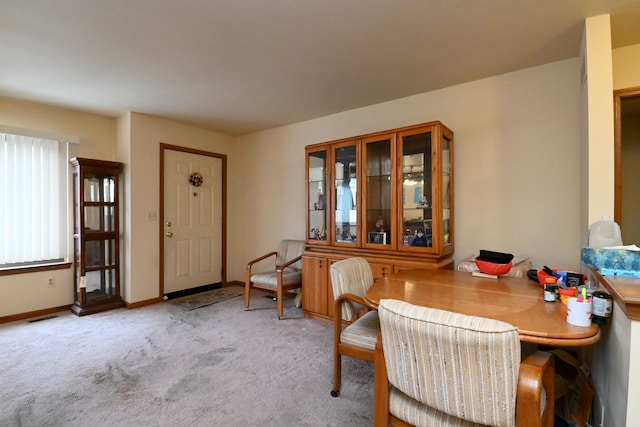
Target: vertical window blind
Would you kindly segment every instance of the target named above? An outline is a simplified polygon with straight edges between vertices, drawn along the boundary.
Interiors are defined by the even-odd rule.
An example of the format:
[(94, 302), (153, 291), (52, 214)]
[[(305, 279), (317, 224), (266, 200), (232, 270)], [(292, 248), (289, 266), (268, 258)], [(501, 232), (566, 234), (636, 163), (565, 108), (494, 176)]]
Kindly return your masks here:
[(0, 268), (20, 266), (60, 261), (67, 257), (67, 154), (67, 143), (55, 140), (4, 133), (0, 133), (0, 232)]

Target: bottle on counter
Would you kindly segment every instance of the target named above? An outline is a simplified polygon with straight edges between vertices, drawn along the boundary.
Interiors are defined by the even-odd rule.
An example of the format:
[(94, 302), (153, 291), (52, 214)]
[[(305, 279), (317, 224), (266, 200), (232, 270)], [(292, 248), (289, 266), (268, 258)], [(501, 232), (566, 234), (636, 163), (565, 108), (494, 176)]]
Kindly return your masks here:
[(555, 302), (558, 298), (558, 294), (557, 289), (558, 289), (556, 277), (546, 277), (544, 285), (544, 302)]
[(599, 325), (604, 325), (611, 316), (613, 307), (613, 297), (609, 293), (602, 291), (595, 291), (592, 295), (592, 310), (593, 322)]

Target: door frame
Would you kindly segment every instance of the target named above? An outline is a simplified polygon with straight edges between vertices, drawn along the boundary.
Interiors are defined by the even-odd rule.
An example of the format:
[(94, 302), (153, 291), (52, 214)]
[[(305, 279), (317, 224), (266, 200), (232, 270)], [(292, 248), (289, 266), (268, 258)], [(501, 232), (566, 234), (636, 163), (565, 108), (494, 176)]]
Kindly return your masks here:
[(613, 91), (614, 99), (614, 221), (622, 226), (622, 175), (621, 171), (622, 165), (622, 116), (621, 103), (623, 98), (634, 97), (640, 96), (640, 87), (632, 87), (634, 88), (619, 89)]
[(227, 155), (223, 154), (163, 143), (160, 143), (160, 165), (159, 180), (160, 184), (159, 205), (159, 227), (158, 231), (159, 241), (159, 251), (160, 255), (159, 264), (159, 295), (161, 299), (164, 294), (164, 225), (165, 221), (164, 206), (164, 179), (165, 151), (170, 150), (216, 158), (221, 159), (222, 163), (221, 191), (222, 195), (221, 208), (221, 216), (222, 220), (221, 229), (221, 276), (222, 286), (226, 286), (227, 282), (226, 277), (226, 269), (227, 251), (226, 238), (227, 234), (226, 230), (227, 192)]

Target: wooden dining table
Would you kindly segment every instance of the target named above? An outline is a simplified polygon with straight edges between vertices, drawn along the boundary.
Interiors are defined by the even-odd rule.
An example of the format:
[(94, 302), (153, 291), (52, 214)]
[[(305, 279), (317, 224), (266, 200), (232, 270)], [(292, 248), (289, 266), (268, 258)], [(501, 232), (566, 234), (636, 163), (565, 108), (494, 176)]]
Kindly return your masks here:
[(545, 302), (543, 296), (544, 290), (539, 284), (527, 278), (501, 276), (496, 279), (473, 276), (470, 272), (428, 269), (415, 269), (402, 271), (375, 282), (366, 292), (365, 301), (371, 308), (377, 309), (380, 300), (385, 299), (401, 300), (417, 305), (503, 321), (518, 327), (521, 341), (531, 343), (553, 346), (572, 347), (583, 346), (595, 343), (600, 339), (600, 327), (594, 323), (587, 327), (575, 326), (566, 321), (567, 306), (559, 302)]

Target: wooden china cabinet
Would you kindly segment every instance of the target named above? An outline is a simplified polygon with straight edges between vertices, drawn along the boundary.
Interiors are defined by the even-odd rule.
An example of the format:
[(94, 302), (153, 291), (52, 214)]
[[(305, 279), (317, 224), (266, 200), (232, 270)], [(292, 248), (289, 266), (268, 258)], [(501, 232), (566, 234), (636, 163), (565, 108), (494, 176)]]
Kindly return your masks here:
[(119, 200), (119, 176), (122, 163), (73, 157), (70, 162), (73, 168), (74, 218), (74, 288), (75, 296), (71, 311), (75, 314), (81, 316), (124, 306), (120, 291)]
[(332, 262), (355, 256), (365, 257), (371, 266), (376, 280), (402, 270), (420, 268), (453, 268), (454, 235), (453, 218), (453, 132), (438, 121), (312, 145), (306, 147), (306, 209), (307, 249), (303, 255), (303, 309), (307, 317), (330, 319), (334, 316), (333, 304), (334, 300), (328, 269)]

